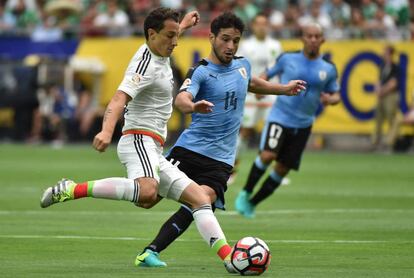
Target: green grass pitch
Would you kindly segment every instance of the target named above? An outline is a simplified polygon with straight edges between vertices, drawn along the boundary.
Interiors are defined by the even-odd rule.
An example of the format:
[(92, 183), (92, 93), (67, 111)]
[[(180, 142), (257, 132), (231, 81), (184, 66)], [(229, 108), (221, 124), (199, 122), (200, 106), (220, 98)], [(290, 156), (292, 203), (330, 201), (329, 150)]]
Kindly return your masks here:
[[(258, 207), (256, 220), (246, 220), (234, 212), (234, 199), (245, 179), (256, 153), (250, 151), (243, 154), (238, 177), (227, 193), (227, 211), (216, 214), (231, 245), (244, 236), (258, 236), (268, 243), (273, 256), (271, 265), (264, 277), (414, 277), (414, 157), (410, 155), (390, 155), (322, 152), (305, 152), (301, 172), (291, 172), (291, 184), (280, 188), (275, 194)], [(114, 145), (105, 153), (99, 154), (87, 146), (70, 146), (57, 150), (42, 146), (30, 146), (2, 144), (0, 148), (0, 277), (229, 277), (219, 260), (201, 239), (194, 226), (160, 256), (169, 264), (165, 269), (146, 269), (134, 267), (133, 262), (136, 255), (156, 233), (163, 222), (178, 206), (174, 202), (165, 200), (151, 210), (144, 210), (126, 202), (86, 199), (56, 205), (46, 209), (39, 208), (39, 199), (44, 188), (53, 184), (63, 176), (79, 181), (126, 175), (118, 160)]]

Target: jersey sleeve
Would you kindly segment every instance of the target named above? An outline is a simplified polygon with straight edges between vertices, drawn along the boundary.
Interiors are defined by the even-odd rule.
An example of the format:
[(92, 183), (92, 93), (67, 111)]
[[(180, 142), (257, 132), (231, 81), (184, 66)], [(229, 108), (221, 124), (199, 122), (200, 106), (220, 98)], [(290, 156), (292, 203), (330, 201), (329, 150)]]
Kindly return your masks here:
[(200, 88), (200, 86), (204, 78), (203, 70), (199, 67), (193, 67), (195, 68), (190, 68), (190, 69), (187, 74), (186, 78), (180, 88), (180, 92), (186, 91), (192, 94), (193, 97), (196, 97)]
[(275, 63), (273, 66), (266, 70), (266, 74), (268, 78), (269, 79), (270, 79), (279, 74), (282, 72), (283, 65), (284, 61), (284, 56), (286, 56), (282, 54), (277, 58)]
[(148, 74), (144, 75), (141, 75), (137, 73), (133, 72), (126, 72), (124, 77), (121, 83), (117, 89), (124, 92), (132, 98), (134, 98), (141, 92), (151, 84), (152, 84), (153, 80)]
[(324, 91), (328, 93), (334, 93), (339, 91), (340, 87), (337, 78), (338, 80), (338, 76), (336, 68), (333, 65), (332, 68), (329, 74), (329, 79), (325, 86)]
[[(124, 77), (117, 89), (124, 92), (132, 98), (134, 98), (154, 82), (154, 78), (150, 77), (154, 74), (151, 74), (152, 69), (151, 60), (151, 55), (148, 54), (148, 51), (144, 51), (142, 56), (141, 54), (134, 56), (131, 60), (125, 73)], [(144, 54), (147, 53), (147, 55)]]

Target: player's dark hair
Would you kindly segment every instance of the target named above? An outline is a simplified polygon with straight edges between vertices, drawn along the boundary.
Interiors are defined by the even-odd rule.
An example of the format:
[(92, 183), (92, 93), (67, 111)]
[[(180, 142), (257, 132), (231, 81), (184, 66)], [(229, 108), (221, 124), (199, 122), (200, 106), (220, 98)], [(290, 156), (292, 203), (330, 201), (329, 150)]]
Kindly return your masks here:
[(243, 32), (245, 27), (244, 24), (241, 19), (231, 12), (224, 12), (213, 20), (211, 23), (210, 30), (216, 37), (221, 29), (224, 28), (234, 28), (240, 31), (241, 35)]
[(176, 22), (179, 22), (179, 12), (173, 9), (161, 7), (151, 11), (147, 17), (145, 18), (144, 25), (144, 34), (146, 39), (148, 40), (149, 34), (148, 36), (148, 31), (150, 28), (155, 30), (157, 32), (164, 28), (164, 21), (170, 19)]

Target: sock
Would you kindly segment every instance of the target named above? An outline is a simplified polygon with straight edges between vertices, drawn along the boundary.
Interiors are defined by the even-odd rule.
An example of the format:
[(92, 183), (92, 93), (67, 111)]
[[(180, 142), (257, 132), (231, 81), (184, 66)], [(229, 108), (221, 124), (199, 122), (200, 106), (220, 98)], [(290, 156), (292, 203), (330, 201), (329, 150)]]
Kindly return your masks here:
[(279, 176), (275, 171), (272, 171), (272, 172), (267, 179), (266, 179), (261, 188), (255, 195), (255, 196), (250, 199), (250, 203), (254, 205), (255, 206), (262, 201), (272, 194), (279, 186), (283, 178), (283, 177)]
[(137, 202), (139, 194), (139, 184), (132, 179), (120, 178), (107, 178), (105, 179), (85, 182), (74, 185), (73, 189), (73, 199), (88, 197), (108, 199), (117, 200), (125, 200), (133, 202)]
[(246, 192), (251, 193), (253, 190), (255, 186), (265, 172), (269, 164), (264, 164), (260, 158), (260, 156), (257, 156), (254, 163), (253, 164), (246, 182), (244, 189)]
[(160, 252), (165, 249), (183, 233), (185, 232), (190, 225), (194, 219), (193, 218), (192, 210), (183, 204), (178, 211), (174, 214), (163, 224), (154, 240), (144, 249), (149, 249), (156, 252)]
[(211, 208), (211, 205), (207, 204), (209, 205), (204, 205), (197, 209), (193, 210), (193, 217), (199, 232), (203, 238), (223, 261), (231, 252), (231, 248), (228, 244), (226, 240), (223, 232)]

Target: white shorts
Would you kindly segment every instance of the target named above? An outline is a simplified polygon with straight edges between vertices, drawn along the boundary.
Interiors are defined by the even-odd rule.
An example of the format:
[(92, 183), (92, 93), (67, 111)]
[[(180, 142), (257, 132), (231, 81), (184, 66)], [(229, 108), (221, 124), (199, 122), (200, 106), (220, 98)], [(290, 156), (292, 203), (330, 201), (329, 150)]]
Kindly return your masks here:
[(158, 194), (162, 197), (178, 201), (185, 188), (193, 181), (181, 171), (167, 160), (166, 160), (162, 153), (163, 149), (159, 142), (148, 136), (139, 134), (128, 134), (122, 136), (119, 141), (117, 149), (118, 156), (122, 164), (126, 167), (128, 178), (133, 179), (148, 177), (156, 179), (159, 183)]
[(251, 93), (247, 93), (244, 109), (243, 119), (241, 125), (244, 128), (254, 128), (258, 124), (260, 120), (264, 119), (265, 120), (270, 111), (273, 104), (277, 97), (273, 95), (267, 95), (263, 98), (259, 100), (257, 99), (255, 94)]

